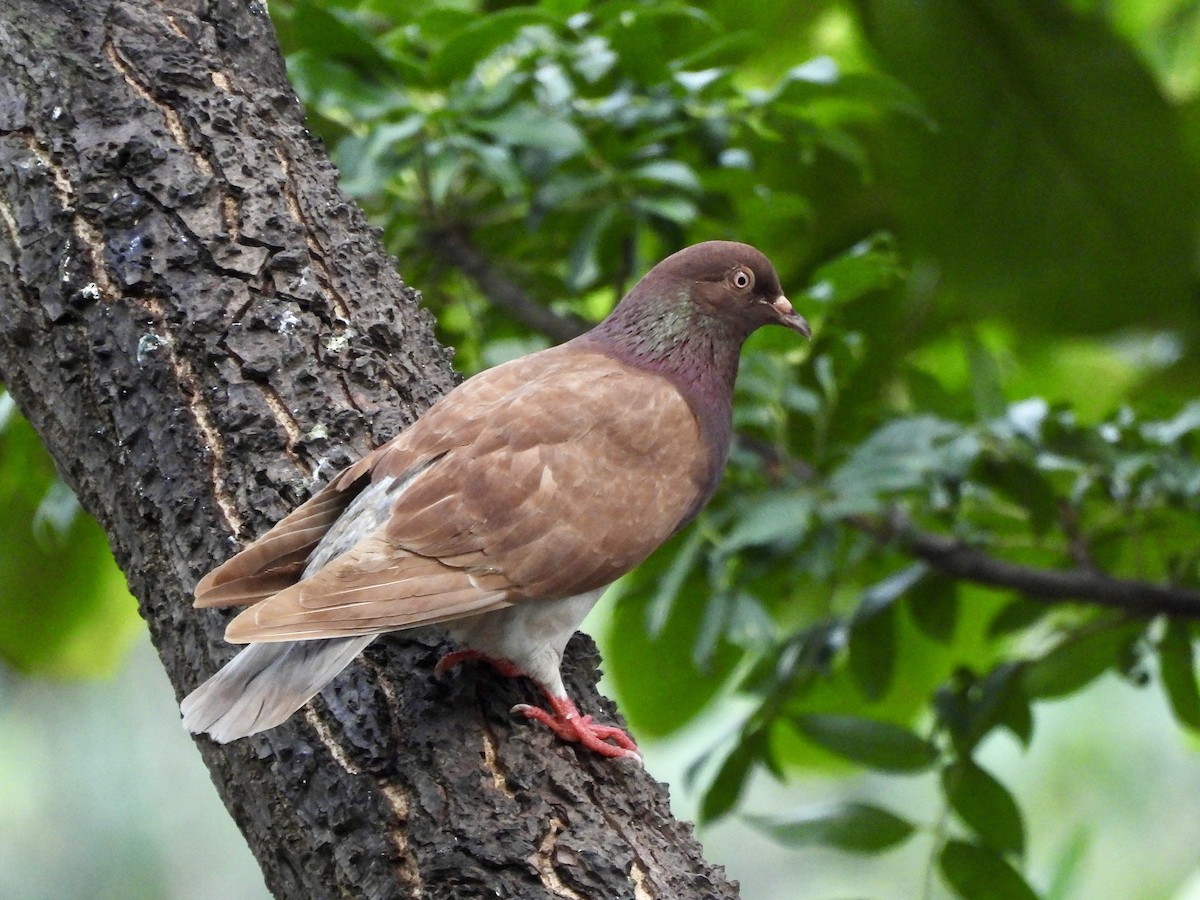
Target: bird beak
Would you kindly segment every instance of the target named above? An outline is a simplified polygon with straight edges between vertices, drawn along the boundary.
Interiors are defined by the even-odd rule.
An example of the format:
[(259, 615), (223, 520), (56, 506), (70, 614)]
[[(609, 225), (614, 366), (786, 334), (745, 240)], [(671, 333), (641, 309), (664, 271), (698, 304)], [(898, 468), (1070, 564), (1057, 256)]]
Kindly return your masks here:
[(807, 338), (811, 339), (811, 328), (805, 319), (796, 312), (788, 299), (782, 294), (769, 303), (776, 315), (775, 322), (797, 332)]

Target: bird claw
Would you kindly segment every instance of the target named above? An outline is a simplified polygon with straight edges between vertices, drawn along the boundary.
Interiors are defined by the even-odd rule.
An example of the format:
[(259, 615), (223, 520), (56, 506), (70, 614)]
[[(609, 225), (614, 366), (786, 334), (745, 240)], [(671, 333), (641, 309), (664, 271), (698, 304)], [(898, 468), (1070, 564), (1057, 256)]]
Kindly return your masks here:
[(581, 716), (570, 699), (550, 697), (550, 702), (554, 709), (554, 715), (539, 707), (526, 704), (518, 704), (511, 708), (511, 712), (542, 723), (564, 741), (578, 743), (599, 754), (609, 758), (631, 758), (642, 764), (643, 760), (634, 741), (619, 727), (595, 723), (591, 716)]
[[(631, 758), (642, 764), (642, 758), (635, 743), (622, 728), (594, 722), (592, 716), (581, 716), (571, 699), (546, 694), (554, 713), (528, 704), (517, 704), (510, 711), (543, 723), (565, 742), (578, 743), (608, 758)], [(524, 674), (517, 665), (508, 660), (487, 655), (474, 649), (467, 648), (448, 653), (439, 660), (434, 669), (436, 675), (441, 676), (460, 663), (469, 660), (484, 661), (505, 677), (518, 677)]]

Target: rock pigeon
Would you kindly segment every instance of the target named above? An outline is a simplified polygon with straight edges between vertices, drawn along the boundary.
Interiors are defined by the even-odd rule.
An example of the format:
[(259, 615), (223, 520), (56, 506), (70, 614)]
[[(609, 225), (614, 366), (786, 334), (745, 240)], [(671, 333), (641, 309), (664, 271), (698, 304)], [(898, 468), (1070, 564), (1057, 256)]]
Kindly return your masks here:
[(569, 342), (505, 363), (468, 379), (433, 405), (415, 424), (350, 467), (252, 544), (202, 578), (195, 589), (196, 607), (246, 606), (227, 626), (226, 640), (249, 646), (181, 702), (185, 727), (222, 743), (279, 725), (324, 687), (379, 634), (440, 623), (464, 649), (443, 658), (439, 672), (465, 658), (486, 658), (504, 675), (529, 677), (543, 691), (551, 711), (523, 704), (512, 711), (548, 725), (557, 735), (610, 757), (641, 758), (626, 732), (580, 715), (565, 689), (559, 669), (566, 643), (604, 590), (692, 520), (713, 494), (725, 465), (731, 438), (733, 389), (742, 342), (759, 326), (774, 322), (809, 337), (809, 326), (784, 296), (775, 270), (763, 253), (745, 244), (713, 240), (678, 251), (648, 271), (602, 323)]

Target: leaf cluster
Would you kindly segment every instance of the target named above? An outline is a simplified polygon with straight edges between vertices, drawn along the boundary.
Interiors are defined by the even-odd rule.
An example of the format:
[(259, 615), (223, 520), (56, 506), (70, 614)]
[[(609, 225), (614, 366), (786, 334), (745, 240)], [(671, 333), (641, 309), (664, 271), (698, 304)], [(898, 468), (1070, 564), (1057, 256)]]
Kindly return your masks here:
[(773, 249), (785, 234), (802, 236), (810, 213), (803, 191), (787, 174), (825, 153), (865, 166), (865, 151), (850, 129), (857, 123), (895, 112), (917, 116), (915, 101), (901, 85), (878, 72), (844, 73), (827, 57), (794, 66), (765, 86), (743, 83), (738, 69), (753, 52), (753, 33), (728, 26), (699, 7), (680, 3), (550, 3), (506, 8), (485, 14), (447, 3), (411, 11), (403, 21), (389, 17), (385, 3), (325, 7), (311, 0), (273, 6), (285, 42), (304, 46), (289, 56), (289, 71), (343, 174), (343, 185), (382, 221), (390, 244), (439, 311), (440, 327), (468, 370), (495, 361), (496, 337), (510, 351), (526, 349), (508, 323), (447, 267), (456, 264), (443, 253), (446, 235), (466, 236), (538, 297), (563, 298), (551, 306), (595, 320), (657, 259), (699, 235), (732, 237)]

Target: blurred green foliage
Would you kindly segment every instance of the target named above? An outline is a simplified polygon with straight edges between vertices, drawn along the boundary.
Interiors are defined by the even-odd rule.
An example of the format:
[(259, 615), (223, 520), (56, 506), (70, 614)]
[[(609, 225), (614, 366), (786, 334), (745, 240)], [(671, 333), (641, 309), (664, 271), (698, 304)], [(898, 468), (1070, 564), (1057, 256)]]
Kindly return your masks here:
[[(770, 255), (817, 335), (805, 348), (784, 334), (756, 334), (743, 359), (736, 418), (740, 439), (720, 494), (698, 522), (620, 584), (605, 656), (624, 711), (640, 735), (674, 734), (723, 698), (738, 697), (746, 714), (718, 746), (697, 748), (690, 782), (709, 821), (739, 810), (771, 840), (875, 853), (932, 834), (931, 872), (961, 898), (1065, 896), (1060, 882), (1035, 891), (1025, 861), (1028, 822), (1006, 785), (977, 761), (978, 749), (1000, 730), (1029, 745), (1036, 704), (1082, 690), (1106, 671), (1165, 694), (1182, 728), (1200, 732), (1194, 621), (1083, 603), (1048, 602), (950, 577), (878, 535), (918, 528), (1038, 571), (1092, 571), (1192, 590), (1200, 588), (1200, 426), (1196, 234), (1200, 145), (1200, 6), (1181, 0), (979, 0), (730, 3), (553, 0), (524, 4), (437, 0), (281, 0), (271, 5), (293, 79), (351, 192), (373, 216), (468, 373), (549, 343), (492, 300), (488, 277), (498, 275), (554, 314), (597, 320), (656, 259), (690, 242), (719, 237), (753, 242)], [(858, 766), (895, 774), (937, 772), (943, 808), (934, 819), (856, 802), (769, 818), (738, 806), (751, 773), (851, 772)]]
[(140, 630), (135, 603), (125, 587), (124, 578), (112, 559), (104, 533), (93, 519), (82, 512), (72, 492), (56, 477), (53, 463), (9, 396), (0, 391), (0, 572), (0, 659), (19, 671), (57, 677), (74, 677), (112, 674)]

